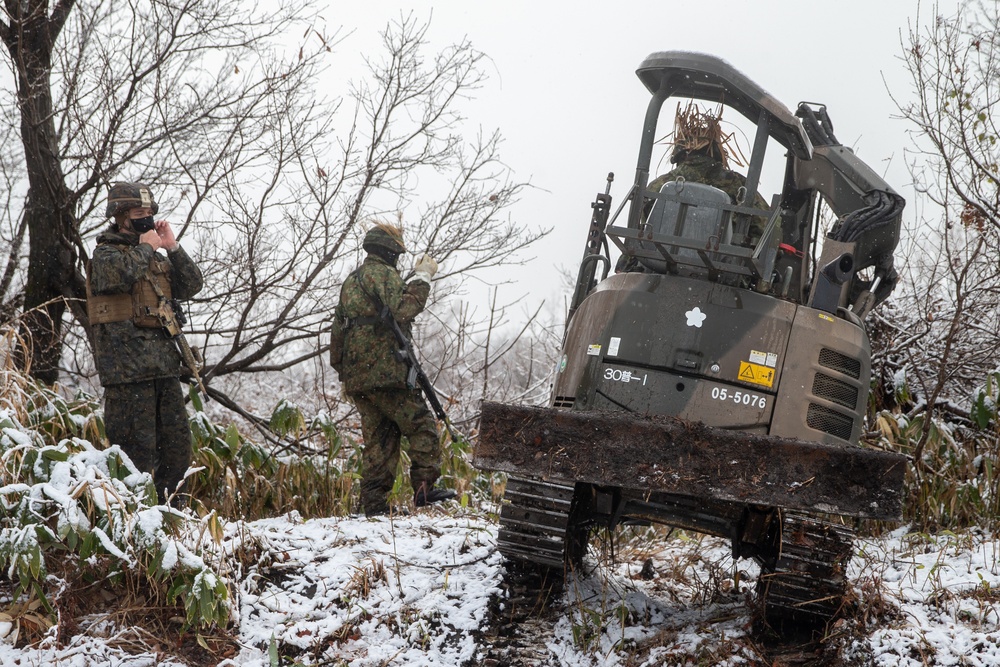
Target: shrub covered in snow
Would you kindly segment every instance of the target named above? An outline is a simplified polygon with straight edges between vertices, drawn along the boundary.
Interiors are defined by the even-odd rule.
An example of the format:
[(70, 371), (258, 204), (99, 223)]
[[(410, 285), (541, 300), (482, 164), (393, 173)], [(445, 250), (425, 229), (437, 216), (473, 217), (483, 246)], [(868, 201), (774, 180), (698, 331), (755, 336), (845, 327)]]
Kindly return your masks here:
[[(139, 472), (117, 446), (101, 450), (84, 438), (70, 434), (88, 429), (89, 419), (74, 417), (81, 401), (88, 409), (93, 407), (89, 399), (67, 400), (53, 390), (29, 384), (11, 371), (1, 371), (5, 390), (0, 412), (0, 565), (14, 584), (11, 603), (19, 609), (55, 615), (51, 597), (60, 588), (65, 571), (84, 572), (89, 580), (114, 583), (141, 578), (168, 605), (183, 603), (186, 626), (227, 624), (230, 612), (228, 582), (208, 561), (216, 558), (214, 542), (223, 532), (216, 513), (199, 519), (191, 513), (158, 505), (150, 474)], [(35, 625), (45, 629), (45, 616), (34, 612)], [(11, 622), (8, 632), (21, 627)]]

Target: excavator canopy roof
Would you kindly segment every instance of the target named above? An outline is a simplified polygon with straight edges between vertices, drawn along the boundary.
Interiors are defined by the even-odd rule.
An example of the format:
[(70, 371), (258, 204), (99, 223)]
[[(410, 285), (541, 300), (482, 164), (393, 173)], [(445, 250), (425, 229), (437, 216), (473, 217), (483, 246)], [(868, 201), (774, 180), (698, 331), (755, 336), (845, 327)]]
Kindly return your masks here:
[(655, 95), (659, 92), (663, 98), (669, 96), (686, 97), (713, 102), (719, 102), (735, 109), (753, 123), (758, 124), (762, 112), (767, 114), (770, 135), (800, 159), (807, 160), (812, 159), (813, 147), (800, 121), (783, 104), (721, 58), (706, 54), (680, 51), (666, 51), (650, 54), (635, 72), (647, 89)]

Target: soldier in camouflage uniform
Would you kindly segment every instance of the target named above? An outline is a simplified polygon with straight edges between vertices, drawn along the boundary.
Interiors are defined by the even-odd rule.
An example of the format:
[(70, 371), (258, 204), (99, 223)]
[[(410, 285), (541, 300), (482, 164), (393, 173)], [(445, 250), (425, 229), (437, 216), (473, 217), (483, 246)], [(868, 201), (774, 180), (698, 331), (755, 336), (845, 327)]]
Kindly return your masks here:
[(394, 356), (399, 347), (393, 334), (378, 316), (382, 304), (387, 306), (403, 332), (409, 337), (412, 321), (424, 309), (430, 290), (430, 279), (437, 269), (437, 263), (426, 254), (416, 263), (414, 279), (404, 283), (396, 267), (399, 255), (404, 252), (401, 229), (390, 225), (375, 225), (366, 235), (362, 245), (368, 254), (361, 266), (346, 279), (341, 290), (339, 312), (348, 321), (340, 377), (346, 393), (359, 411), (364, 441), (361, 500), (365, 515), (373, 516), (389, 512), (387, 496), (393, 486), (400, 457), (400, 437), (405, 435), (409, 443), (410, 473), (416, 507), (454, 497), (454, 492), (433, 487), (440, 474), (440, 441), (435, 422), (419, 390), (406, 385), (408, 366)]
[[(93, 331), (98, 374), (105, 391), (105, 427), (110, 443), (119, 445), (140, 471), (151, 473), (161, 503), (178, 490), (192, 457), (192, 439), (180, 383), (182, 360), (175, 343), (149, 309), (155, 309), (160, 302), (151, 281), (155, 281), (167, 298), (187, 299), (198, 293), (204, 284), (200, 270), (180, 246), (168, 221), (152, 219), (159, 208), (148, 187), (140, 183), (116, 183), (110, 189), (106, 216), (113, 218), (110, 229), (100, 235), (88, 269), (88, 311)], [(178, 494), (173, 503), (183, 504)]]
[[(681, 180), (706, 184), (717, 188), (729, 194), (732, 203), (736, 204), (741, 189), (746, 187), (746, 179), (743, 175), (729, 169), (730, 150), (727, 146), (729, 137), (723, 134), (720, 124), (721, 112), (715, 114), (700, 110), (692, 103), (685, 108), (678, 107), (675, 124), (671, 162), (676, 165), (671, 171), (659, 176), (647, 185), (648, 189), (658, 193), (667, 182)], [(749, 220), (747, 236), (742, 245), (752, 248), (762, 235), (767, 221), (757, 215)], [(622, 257), (619, 261), (617, 272), (642, 270), (635, 257)], [(765, 210), (770, 208), (758, 192), (753, 201), (753, 208)], [(646, 221), (654, 200), (648, 200), (644, 206), (642, 220)], [(771, 238), (775, 249), (780, 241), (780, 229), (776, 229)], [(734, 221), (746, 220), (746, 216), (736, 215)]]

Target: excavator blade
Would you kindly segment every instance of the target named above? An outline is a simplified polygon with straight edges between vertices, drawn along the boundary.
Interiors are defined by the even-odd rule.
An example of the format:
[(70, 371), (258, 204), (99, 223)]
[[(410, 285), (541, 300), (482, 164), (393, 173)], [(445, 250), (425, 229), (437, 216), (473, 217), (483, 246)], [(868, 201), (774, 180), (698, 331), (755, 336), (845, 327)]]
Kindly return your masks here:
[(902, 455), (855, 446), (840, 446), (721, 429), (666, 416), (641, 416), (620, 412), (577, 412), (485, 402), (482, 408), (479, 441), (475, 449), (474, 464), (477, 468), (545, 479), (572, 480), (594, 484), (663, 492), (741, 503), (898, 522), (902, 516), (902, 490), (906, 459)]

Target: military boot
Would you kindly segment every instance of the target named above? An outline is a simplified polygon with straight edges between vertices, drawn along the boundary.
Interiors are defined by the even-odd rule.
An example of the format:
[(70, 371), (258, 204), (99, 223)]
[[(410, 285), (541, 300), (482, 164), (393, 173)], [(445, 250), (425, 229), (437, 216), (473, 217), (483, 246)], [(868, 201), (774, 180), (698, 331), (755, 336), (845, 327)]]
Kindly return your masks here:
[(388, 515), (391, 511), (385, 495), (376, 494), (371, 496), (362, 495), (361, 501), (362, 509), (366, 517), (370, 518), (379, 516)]
[(441, 502), (455, 498), (457, 494), (454, 490), (434, 488), (432, 482), (420, 482), (416, 487), (414, 495), (414, 503), (415, 507), (422, 507), (431, 504)]
[(366, 505), (363, 507), (363, 511), (366, 518), (373, 518), (387, 515), (391, 512), (388, 503), (374, 506)]

